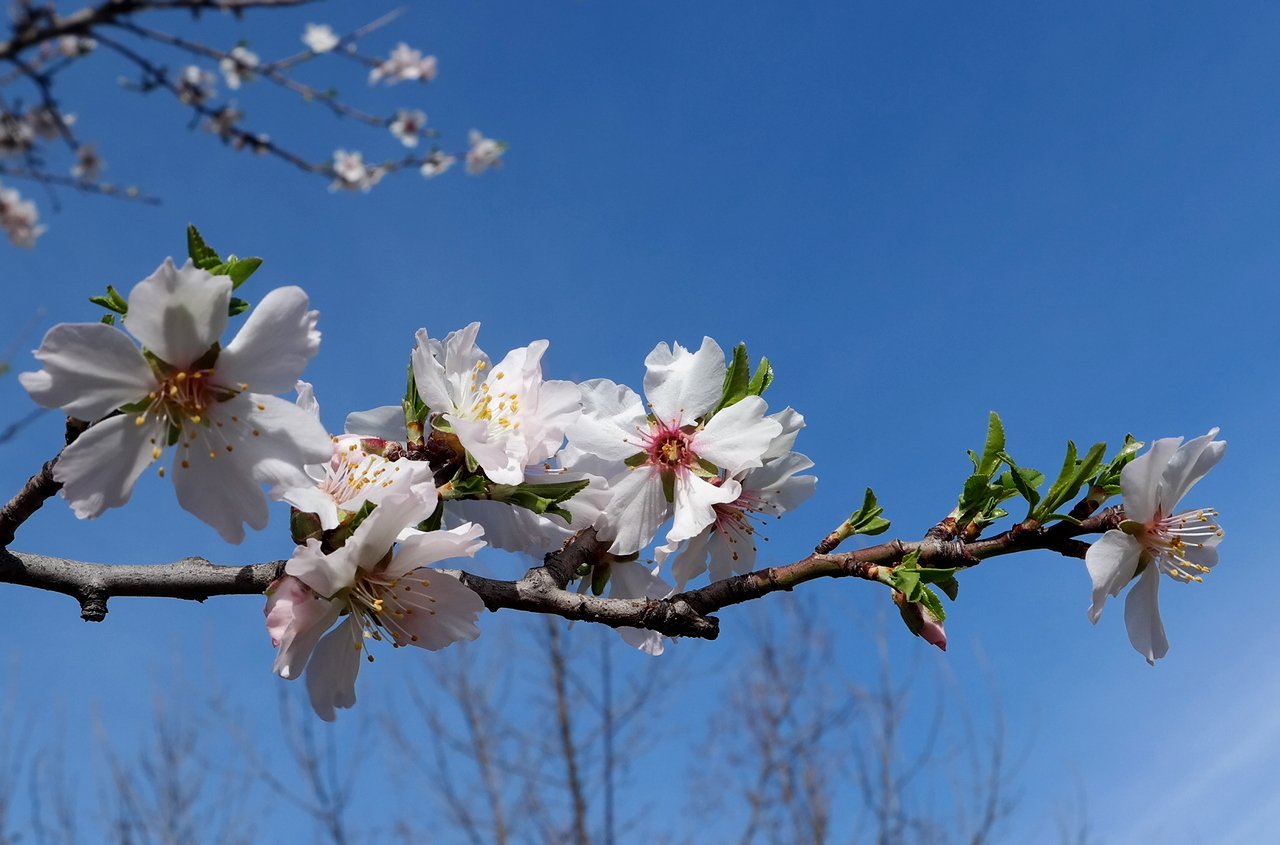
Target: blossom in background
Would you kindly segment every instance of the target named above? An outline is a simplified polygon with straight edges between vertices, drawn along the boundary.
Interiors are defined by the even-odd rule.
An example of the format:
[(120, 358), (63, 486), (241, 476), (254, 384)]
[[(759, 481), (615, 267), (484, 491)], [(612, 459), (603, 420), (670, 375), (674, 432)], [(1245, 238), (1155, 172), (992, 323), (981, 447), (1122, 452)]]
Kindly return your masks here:
[(228, 87), (233, 90), (239, 89), (242, 82), (252, 81), (254, 77), (253, 70), (259, 63), (259, 57), (243, 46), (237, 46), (231, 50), (229, 54), (220, 60), (219, 68)]
[(23, 154), (30, 151), (33, 147), (36, 136), (30, 121), (23, 116), (0, 111), (0, 157)]
[(329, 25), (308, 23), (301, 39), (310, 50), (318, 54), (331, 51), (339, 44), (340, 40)]
[[(306, 683), (312, 706), (323, 720), (334, 721), (336, 708), (351, 708), (356, 701), (355, 682), (368, 640), (389, 641), (394, 648), (409, 645), (436, 651), (460, 640), (474, 640), (480, 634), (476, 621), (484, 606), (482, 599), (453, 576), (428, 567), (448, 558), (471, 557), (485, 545), (480, 526), (467, 525), (451, 530), (423, 532), (412, 528), (430, 515), (437, 505), (435, 491), (418, 488), (387, 497), (370, 513), (341, 548), (325, 555), (317, 539), (297, 548), (285, 569), (286, 575), (269, 588), (266, 609), (267, 629), (279, 649), (273, 670), (286, 679), (297, 679), (306, 669)], [(347, 618), (325, 636), (325, 631), (345, 613)]]
[[(693, 579), (709, 568), (712, 582), (755, 570), (757, 523), (793, 510), (813, 495), (817, 477), (796, 474), (812, 467), (813, 463), (808, 457), (790, 450), (804, 421), (800, 413), (788, 408), (770, 417), (782, 424), (782, 432), (772, 440), (763, 457), (763, 465), (746, 470), (733, 477), (741, 486), (740, 496), (732, 502), (714, 504), (715, 520), (674, 554), (671, 573), (680, 592)], [(660, 563), (676, 549), (678, 544), (661, 547), (655, 551), (655, 559)]]
[(441, 174), (448, 170), (456, 161), (456, 156), (450, 155), (437, 151), (433, 151), (426, 158), (420, 169), (420, 172), (424, 178), (432, 178)]
[(25, 121), (30, 127), (33, 134), (45, 140), (56, 140), (63, 136), (64, 132), (76, 123), (76, 115), (72, 113), (62, 114), (55, 109), (43, 105), (28, 111), (24, 117)]
[(1152, 664), (1167, 653), (1168, 643), (1158, 609), (1159, 576), (1161, 572), (1182, 583), (1197, 581), (1218, 562), (1217, 546), (1224, 532), (1213, 520), (1218, 514), (1209, 508), (1176, 512), (1181, 498), (1225, 455), (1226, 442), (1213, 440), (1219, 429), (1183, 444), (1181, 437), (1156, 440), (1148, 451), (1123, 467), (1120, 481), (1126, 519), (1119, 530), (1110, 530), (1086, 552), (1086, 564), (1094, 586), (1089, 618), (1096, 623), (1109, 596), (1115, 596), (1136, 577), (1140, 576), (1126, 597), (1125, 625), (1133, 647)]
[(237, 136), (236, 127), (238, 123), (244, 116), (243, 112), (231, 105), (227, 105), (212, 114), (202, 122), (202, 128), (206, 131), (219, 136), (223, 142), (228, 142)]
[(64, 35), (57, 38), (57, 49), (60, 54), (67, 57), (76, 57), (86, 55), (94, 51), (97, 46), (96, 40), (92, 38), (78, 35)]
[(45, 231), (47, 227), (38, 224), (38, 211), (33, 201), (23, 199), (17, 190), (0, 186), (0, 228), (3, 228), (12, 244), (19, 247), (31, 248), (35, 246), (35, 239)]
[(427, 117), (422, 110), (414, 110), (401, 109), (396, 112), (395, 117), (389, 125), (390, 132), (407, 147), (417, 147), (419, 136), (426, 124)]
[(579, 387), (567, 381), (547, 381), (542, 378), (541, 359), (549, 344), (544, 339), (511, 351), (494, 367), (487, 356), (474, 342), (481, 324), (473, 323), (461, 331), (450, 333), (443, 342), (430, 338), (424, 328), (417, 331), (417, 344), (412, 355), (412, 368), (419, 395), (434, 419), (440, 419), (491, 480), (503, 484), (520, 484), (528, 466), (546, 461), (556, 455), (563, 443), (566, 429), (576, 421), (582, 409)]
[(59, 408), (73, 418), (98, 421), (62, 452), (52, 473), (78, 518), (94, 518), (127, 502), (140, 473), (169, 450), (172, 479), (180, 505), (217, 530), (228, 543), (244, 540), (243, 522), (260, 531), (268, 522), (267, 500), (258, 484), (285, 489), (311, 484), (303, 466), (330, 460), (333, 442), (315, 417), (272, 394), (289, 391), (319, 346), (318, 317), (300, 287), (273, 289), (257, 304), (229, 345), (217, 345), (227, 324), (232, 281), (228, 276), (212, 276), (189, 261), (180, 269), (169, 259), (131, 291), (123, 325), (144, 346), (146, 356), (123, 331), (101, 323), (60, 324), (49, 330), (35, 355), (44, 368), (18, 377), (33, 399), (44, 408)]
[(403, 41), (392, 52), (387, 60), (371, 70), (368, 83), (372, 85), (384, 79), (388, 85), (403, 81), (417, 80), (424, 83), (430, 82), (438, 75), (437, 58), (432, 55), (425, 56), (418, 50), (409, 48)]
[(332, 192), (341, 189), (354, 191), (358, 189), (366, 193), (381, 180), (386, 171), (382, 167), (365, 165), (361, 152), (355, 151), (349, 152), (340, 149), (335, 151), (332, 168), (335, 178), (328, 189)]
[(782, 433), (782, 423), (765, 417), (766, 403), (758, 396), (749, 396), (713, 414), (721, 399), (727, 369), (722, 349), (708, 336), (697, 352), (660, 343), (646, 358), (645, 392), (651, 414), (635, 391), (602, 378), (581, 384), (584, 409), (581, 419), (567, 432), (572, 450), (624, 468), (608, 478), (613, 497), (597, 524), (602, 536), (614, 539), (609, 552), (619, 555), (634, 553), (648, 544), (669, 516), (675, 521), (665, 538), (670, 545), (694, 537), (716, 521), (715, 505), (736, 502), (743, 491), (734, 475), (761, 465), (772, 440)]
[(466, 172), (471, 175), (479, 175), (491, 167), (500, 166), (499, 158), (507, 148), (506, 144), (483, 136), (478, 130), (472, 129), (469, 136), (470, 148), (466, 156)]
[(79, 145), (76, 150), (77, 162), (71, 169), (72, 176), (87, 182), (97, 181), (105, 164), (102, 158), (97, 154), (95, 142), (87, 142)]
[(176, 83), (179, 99), (186, 103), (193, 105), (200, 105), (216, 95), (216, 75), (211, 72), (203, 70), (194, 64), (185, 67), (179, 76)]

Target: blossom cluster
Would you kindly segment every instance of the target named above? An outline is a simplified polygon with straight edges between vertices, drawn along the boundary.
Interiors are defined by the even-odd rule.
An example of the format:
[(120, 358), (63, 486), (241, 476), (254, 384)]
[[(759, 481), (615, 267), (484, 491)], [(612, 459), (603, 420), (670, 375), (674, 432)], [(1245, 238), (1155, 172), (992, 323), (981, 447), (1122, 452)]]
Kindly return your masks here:
[(46, 226), (38, 224), (38, 210), (32, 201), (23, 199), (17, 190), (0, 186), (0, 225), (14, 246), (30, 248), (34, 247), (36, 238), (46, 230)]
[[(354, 704), (357, 674), (375, 642), (437, 650), (478, 636), (483, 599), (447, 561), (472, 557), (485, 547), (529, 555), (543, 555), (589, 527), (605, 550), (574, 573), (580, 589), (629, 600), (662, 600), (706, 575), (712, 583), (757, 570), (765, 522), (790, 512), (814, 494), (813, 462), (794, 448), (805, 418), (791, 407), (771, 412), (763, 396), (774, 376), (766, 359), (753, 372), (743, 344), (729, 355), (709, 336), (695, 349), (660, 342), (644, 360), (643, 394), (605, 378), (573, 383), (544, 377), (545, 339), (511, 350), (496, 362), (478, 346), (479, 322), (437, 339), (421, 328), (410, 351), (410, 381), (402, 402), (348, 414), (338, 435), (325, 430), (313, 386), (299, 378), (319, 349), (318, 314), (296, 286), (273, 289), (252, 306), (231, 295), (262, 263), (257, 259), (220, 258), (191, 229), (191, 258), (181, 266), (169, 259), (128, 294), (94, 298), (122, 319), (52, 327), (34, 354), (42, 368), (19, 376), (35, 402), (93, 424), (61, 453), (52, 474), (78, 518), (94, 518), (125, 503), (149, 466), (172, 481), (179, 504), (234, 544), (269, 522), (269, 500), (288, 503), (294, 551), (267, 594), (266, 627), (278, 650), (274, 670), (287, 680), (303, 677), (315, 711), (327, 721)], [(1090, 620), (1097, 622), (1106, 601), (1132, 583), (1124, 615), (1133, 646), (1152, 663), (1169, 648), (1156, 603), (1160, 573), (1182, 583), (1197, 581), (1215, 565), (1222, 533), (1213, 510), (1178, 510), (1180, 500), (1226, 453), (1215, 429), (1195, 440), (1159, 439), (1140, 457), (1135, 442), (1101, 470), (1102, 443), (1079, 462), (1071, 445), (1064, 475), (1078, 478), (1049, 492), (1055, 508), (1091, 477), (1089, 499), (1122, 492), (1125, 519), (1088, 549), (1085, 561), (1094, 586)], [(955, 570), (922, 569), (918, 550), (880, 571), (911, 632), (946, 650), (943, 608), (926, 584), (945, 584)], [(979, 493), (1003, 501), (1002, 485), (983, 487), (1007, 456), (994, 414), (993, 464), (975, 455)], [(848, 533), (878, 533), (886, 527), (870, 490)], [(652, 655), (664, 651), (663, 637), (654, 631), (622, 628), (625, 641)], [(231, 318), (249, 310), (230, 342), (222, 343)], [(951, 521), (967, 514), (964, 496)]]

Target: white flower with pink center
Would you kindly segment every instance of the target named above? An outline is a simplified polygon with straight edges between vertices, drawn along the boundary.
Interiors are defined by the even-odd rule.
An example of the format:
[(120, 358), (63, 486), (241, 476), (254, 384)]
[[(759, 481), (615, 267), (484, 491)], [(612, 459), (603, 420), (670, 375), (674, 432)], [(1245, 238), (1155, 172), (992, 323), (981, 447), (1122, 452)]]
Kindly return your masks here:
[(694, 537), (716, 521), (715, 505), (736, 502), (743, 490), (733, 475), (762, 465), (771, 441), (782, 432), (783, 424), (763, 416), (767, 406), (759, 396), (748, 396), (718, 412), (726, 370), (724, 352), (711, 338), (705, 338), (698, 352), (660, 343), (646, 359), (645, 389), (650, 412), (635, 391), (603, 379), (582, 383), (584, 416), (567, 432), (572, 450), (604, 461), (625, 462), (625, 468), (608, 479), (614, 496), (596, 525), (604, 537), (613, 539), (610, 553), (624, 555), (646, 547), (669, 517), (675, 519), (665, 538), (670, 545)]
[(427, 117), (423, 111), (415, 110), (399, 109), (389, 125), (390, 132), (407, 147), (416, 147), (419, 141), (419, 137), (426, 125)]
[(385, 173), (385, 169), (379, 166), (369, 166), (364, 163), (362, 154), (358, 151), (350, 152), (340, 149), (334, 152), (332, 168), (335, 178), (328, 189), (332, 192), (342, 189), (351, 191), (360, 190), (367, 193), (379, 182)]
[(507, 144), (487, 137), (477, 130), (472, 129), (469, 136), (470, 148), (466, 155), (466, 172), (471, 175), (479, 175), (491, 167), (495, 167), (501, 165), (500, 158), (507, 148)]
[(170, 472), (180, 505), (217, 530), (225, 541), (238, 544), (244, 537), (243, 522), (260, 531), (268, 522), (268, 504), (259, 484), (282, 489), (310, 484), (303, 466), (328, 460), (333, 448), (329, 436), (314, 416), (273, 394), (292, 390), (308, 360), (319, 350), (318, 313), (310, 310), (307, 295), (297, 286), (272, 290), (256, 305), (233, 340), (224, 348), (218, 342), (227, 325), (232, 279), (212, 275), (188, 262), (180, 269), (169, 260), (131, 291), (123, 325), (144, 346), (141, 351), (125, 333), (101, 323), (60, 324), (50, 329), (35, 355), (44, 369), (19, 375), (22, 383), (36, 403), (86, 421), (100, 420), (63, 451), (53, 472), (78, 518), (93, 518), (126, 503), (140, 474), (168, 450)]
[[(306, 684), (313, 708), (326, 722), (336, 719), (335, 708), (350, 708), (356, 703), (355, 684), (362, 656), (371, 662), (375, 659), (366, 649), (371, 640), (437, 651), (459, 640), (474, 640), (481, 634), (476, 622), (484, 601), (454, 576), (430, 567), (444, 559), (473, 556), (484, 544), (481, 527), (467, 524), (452, 530), (423, 532), (411, 528), (429, 516), (438, 504), (434, 490), (414, 489), (385, 498), (359, 526), (342, 547), (325, 555), (317, 539), (297, 548), (286, 566), (286, 575), (271, 586), (265, 611), (268, 631), (279, 650), (273, 670), (288, 680), (297, 679), (306, 669)], [(325, 635), (326, 631), (344, 615), (348, 618)]]
[(1152, 664), (1168, 652), (1168, 644), (1158, 607), (1159, 574), (1164, 573), (1179, 583), (1198, 582), (1218, 561), (1217, 547), (1224, 533), (1214, 520), (1218, 513), (1208, 509), (1177, 511), (1180, 500), (1225, 454), (1226, 442), (1213, 440), (1219, 430), (1215, 429), (1182, 445), (1182, 438), (1157, 439), (1148, 451), (1125, 466), (1120, 475), (1126, 520), (1119, 530), (1110, 530), (1086, 552), (1086, 564), (1093, 583), (1093, 598), (1088, 617), (1096, 623), (1109, 596), (1117, 596), (1125, 586), (1138, 577), (1126, 598), (1125, 621), (1132, 646)]

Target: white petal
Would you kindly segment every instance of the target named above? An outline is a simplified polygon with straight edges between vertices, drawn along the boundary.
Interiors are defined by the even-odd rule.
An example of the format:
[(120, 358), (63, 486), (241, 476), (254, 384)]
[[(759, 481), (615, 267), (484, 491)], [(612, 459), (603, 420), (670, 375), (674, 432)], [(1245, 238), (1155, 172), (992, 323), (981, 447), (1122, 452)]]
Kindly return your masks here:
[(664, 651), (664, 644), (662, 635), (656, 631), (626, 627), (621, 627), (616, 629), (621, 638), (629, 645), (651, 656), (660, 656)]
[(580, 388), (584, 407), (582, 415), (567, 432), (571, 447), (584, 453), (606, 460), (623, 460), (644, 450), (642, 435), (650, 429), (640, 397), (629, 388), (605, 379), (597, 379), (581, 383)]
[(754, 535), (744, 532), (732, 535), (717, 531), (712, 537), (708, 545), (710, 553), (710, 581), (718, 581), (731, 577), (735, 574), (754, 571), (757, 552)]
[[(228, 311), (233, 281), (227, 276), (213, 276), (188, 261), (179, 269), (167, 258), (154, 274), (136, 285), (130, 293), (127, 314), (123, 319), (124, 327), (147, 348), (165, 362), (184, 370), (219, 340), (228, 323)], [(292, 387), (292, 382), (281, 391)]]
[(278, 593), (269, 597), (267, 606), (268, 628), (274, 637), (279, 639), (279, 649), (272, 671), (289, 680), (294, 680), (301, 676), (319, 639), (340, 616), (341, 604), (314, 597), (287, 596), (277, 599)]
[(766, 403), (757, 396), (748, 396), (735, 404), (716, 413), (701, 430), (694, 433), (691, 447), (698, 456), (723, 468), (732, 476), (747, 468), (761, 466), (765, 452), (773, 438), (781, 432), (781, 425), (778, 421), (764, 417)]
[(473, 522), (483, 526), (485, 539), (489, 545), (502, 550), (515, 553), (541, 554), (561, 546), (574, 532), (559, 518), (536, 514), (526, 508), (516, 507), (503, 502), (476, 500), (459, 500), (445, 503), (445, 527), (454, 527), (466, 522)]
[[(676, 553), (672, 561), (671, 576), (676, 581), (676, 591), (681, 592), (685, 591), (688, 582), (707, 571), (708, 541), (714, 529), (709, 527), (702, 532), (690, 539), (684, 547)], [(671, 548), (670, 544), (661, 548)]]
[(179, 505), (216, 530), (225, 542), (240, 544), (245, 537), (244, 522), (256, 531), (265, 528), (269, 520), (268, 501), (253, 474), (250, 455), (229, 453), (221, 443), (208, 443), (206, 433), (201, 431), (202, 438), (192, 441), (185, 438), (179, 443), (171, 474)]
[(817, 479), (813, 476), (796, 476), (795, 474), (813, 466), (813, 462), (806, 456), (795, 452), (787, 452), (781, 456), (767, 461), (763, 466), (750, 469), (740, 477), (743, 489), (761, 499), (763, 503), (759, 510), (766, 515), (776, 515), (794, 510), (814, 493)]
[(1167, 654), (1168, 642), (1159, 612), (1158, 601), (1159, 574), (1155, 567), (1149, 565), (1128, 594), (1125, 607), (1125, 622), (1131, 645), (1152, 664)]
[(523, 480), (525, 463), (524, 442), (519, 438), (511, 436), (510, 430), (496, 436), (491, 433), (488, 422), (483, 420), (465, 420), (446, 414), (445, 419), (450, 423), (460, 443), (492, 480), (501, 484), (520, 484)]
[(337, 528), (340, 522), (337, 504), (332, 496), (314, 483), (297, 487), (287, 486), (274, 488), (270, 494), (273, 499), (285, 502), (305, 513), (310, 513), (318, 516), (322, 529), (329, 530)]
[(344, 431), (349, 434), (357, 434), (392, 441), (402, 442), (407, 438), (404, 411), (400, 405), (381, 406), (367, 411), (349, 413), (345, 422)]
[(68, 415), (85, 421), (95, 421), (121, 406), (145, 399), (158, 383), (141, 352), (123, 332), (101, 323), (64, 324), (52, 327), (34, 354), (43, 366), (43, 370), (19, 374), (19, 380), (37, 404), (49, 409), (60, 408)]
[(295, 386), (295, 390), (297, 397), (295, 403), (298, 407), (319, 419), (320, 417), (320, 406), (315, 396), (313, 384), (298, 379)]
[(1154, 442), (1147, 452), (1139, 456), (1126, 465), (1121, 472), (1121, 487), (1126, 518), (1136, 522), (1147, 524), (1154, 516), (1158, 506), (1160, 485), (1166, 467), (1182, 442), (1182, 438), (1163, 438)]
[(804, 417), (792, 408), (788, 407), (777, 413), (769, 415), (770, 419), (777, 421), (782, 427), (782, 432), (772, 440), (765, 454), (765, 460), (780, 456), (792, 449), (799, 432), (805, 426)]
[(666, 536), (667, 543), (683, 541), (696, 535), (716, 520), (715, 504), (725, 504), (735, 501), (741, 494), (741, 485), (731, 478), (718, 487), (690, 472), (677, 473), (675, 481), (674, 523)]
[(447, 413), (455, 410), (455, 402), (447, 381), (444, 361), (433, 352), (438, 343), (430, 339), (425, 329), (419, 329), (416, 334), (417, 345), (412, 352), (411, 361), (416, 385), (420, 397), (430, 410), (435, 413)]
[(165, 428), (152, 416), (146, 425), (138, 426), (133, 415), (123, 415), (107, 419), (91, 427), (63, 451), (54, 467), (53, 478), (64, 485), (62, 495), (67, 499), (78, 519), (95, 518), (108, 508), (121, 506), (128, 502), (133, 486), (140, 475), (153, 461), (156, 444), (164, 445)]
[(1159, 503), (1167, 516), (1176, 511), (1178, 504), (1185, 494), (1219, 462), (1225, 453), (1227, 445), (1225, 441), (1213, 441), (1219, 429), (1214, 428), (1207, 434), (1187, 442), (1173, 455), (1163, 473)]
[(626, 561), (612, 563), (609, 595), (614, 598), (660, 600), (666, 598), (674, 593), (672, 587), (658, 575), (656, 567), (652, 569), (636, 561)]
[(450, 574), (430, 568), (420, 568), (404, 576), (412, 588), (410, 592), (397, 591), (396, 598), (399, 604), (414, 610), (397, 621), (406, 633), (418, 639), (398, 642), (434, 651), (442, 649), (461, 640), (474, 641), (481, 633), (476, 621), (485, 607), (482, 598)]
[(564, 442), (566, 432), (582, 415), (581, 392), (577, 385), (567, 381), (548, 381), (541, 384), (537, 392), (537, 412), (522, 431), (526, 441), (526, 462), (530, 464), (541, 463), (555, 456)]
[(216, 373), (222, 383), (235, 386), (248, 385), (245, 389), (256, 393), (279, 394), (292, 389), (309, 361), (319, 351), (320, 334), (315, 328), (320, 312), (309, 310), (309, 299), (301, 287), (289, 286), (272, 290), (256, 305), (235, 337), (220, 354), (216, 364)]
[(345, 546), (327, 554), (323, 552), (319, 540), (311, 538), (303, 545), (295, 547), (285, 569), (286, 573), (300, 580), (322, 597), (331, 598), (341, 590), (354, 585), (357, 568), (354, 559)]
[(1091, 622), (1096, 623), (1100, 617), (1107, 597), (1117, 595), (1133, 578), (1138, 566), (1143, 546), (1135, 539), (1119, 530), (1112, 530), (1105, 533), (1102, 538), (1092, 544), (1086, 553), (1086, 565), (1093, 583), (1092, 603), (1088, 614)]
[(318, 643), (309, 662), (306, 674), (306, 685), (312, 706), (319, 717), (328, 722), (336, 721), (335, 708), (348, 709), (356, 704), (355, 685), (363, 652), (357, 647), (362, 641), (362, 632), (353, 617), (349, 617), (345, 622), (335, 628)]
[(667, 423), (678, 420), (682, 424), (688, 423), (712, 410), (721, 400), (726, 369), (724, 353), (714, 340), (705, 336), (701, 347), (695, 354), (676, 343), (672, 349), (664, 343), (658, 344), (645, 360), (647, 370), (644, 382), (645, 395), (658, 419)]
[[(404, 529), (416, 525), (430, 516), (438, 504), (433, 490), (429, 499), (422, 490), (412, 489), (403, 493), (387, 497), (361, 523), (343, 548), (350, 554), (356, 566), (369, 571), (386, 555)], [(410, 566), (403, 567), (401, 572), (428, 563), (424, 561)]]
[(484, 532), (483, 526), (468, 523), (452, 529), (420, 532), (403, 540), (396, 554), (384, 573), (387, 578), (399, 578), (408, 572), (446, 560), (465, 557), (472, 557), (487, 544), (480, 538)]
[(613, 497), (598, 524), (604, 539), (614, 538), (609, 551), (618, 556), (638, 551), (649, 543), (671, 513), (672, 505), (666, 501), (658, 472), (651, 467), (640, 467), (610, 480)]

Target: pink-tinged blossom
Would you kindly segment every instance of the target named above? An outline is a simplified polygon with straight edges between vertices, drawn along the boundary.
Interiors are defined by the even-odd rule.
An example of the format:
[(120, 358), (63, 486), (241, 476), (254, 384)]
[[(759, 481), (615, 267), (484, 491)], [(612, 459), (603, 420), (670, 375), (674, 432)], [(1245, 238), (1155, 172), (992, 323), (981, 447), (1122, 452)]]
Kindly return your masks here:
[(34, 134), (45, 140), (56, 140), (63, 136), (64, 132), (76, 123), (76, 114), (62, 114), (55, 109), (42, 105), (27, 112), (24, 118)]
[(228, 55), (220, 60), (219, 67), (227, 87), (233, 90), (238, 90), (243, 82), (252, 81), (254, 77), (253, 70), (259, 65), (259, 56), (242, 46), (237, 46), (231, 50)]
[(1156, 440), (1148, 451), (1123, 467), (1120, 481), (1126, 519), (1119, 530), (1110, 530), (1089, 548), (1085, 561), (1094, 586), (1089, 618), (1096, 623), (1109, 596), (1116, 596), (1137, 577), (1126, 598), (1125, 623), (1132, 646), (1152, 664), (1168, 652), (1168, 643), (1158, 608), (1159, 574), (1163, 573), (1180, 583), (1198, 582), (1218, 561), (1217, 546), (1224, 534), (1214, 520), (1218, 513), (1209, 509), (1177, 511), (1182, 497), (1225, 455), (1226, 442), (1213, 440), (1219, 429), (1183, 444), (1181, 437)]
[(521, 484), (527, 467), (549, 460), (561, 450), (566, 429), (576, 421), (582, 411), (578, 386), (566, 381), (547, 381), (542, 378), (541, 359), (549, 344), (543, 339), (509, 352), (496, 366), (491, 366), (488, 356), (474, 343), (481, 324), (474, 323), (460, 331), (450, 333), (443, 342), (430, 338), (424, 328), (417, 331), (417, 344), (412, 355), (412, 367), (419, 395), (430, 411), (433, 426), (451, 430), (461, 444), (491, 480), (504, 484)]
[(12, 244), (18, 247), (33, 248), (37, 237), (46, 231), (46, 226), (38, 224), (38, 211), (33, 201), (23, 199), (17, 190), (0, 187), (0, 227), (4, 230)]
[(72, 176), (87, 182), (97, 181), (105, 164), (102, 158), (98, 155), (95, 142), (81, 143), (76, 150), (77, 162), (71, 169)]
[(97, 46), (96, 40), (92, 38), (78, 35), (65, 35), (58, 38), (57, 45), (58, 52), (64, 56), (72, 58), (89, 54), (93, 52)]
[(424, 83), (430, 82), (436, 77), (438, 70), (436, 57), (432, 55), (425, 56), (418, 50), (409, 48), (407, 44), (401, 42), (392, 52), (387, 60), (371, 70), (368, 83), (372, 85), (384, 80), (388, 85), (403, 81), (417, 80)]
[(469, 136), (470, 148), (466, 156), (466, 172), (471, 175), (479, 175), (491, 167), (501, 166), (500, 157), (507, 148), (507, 144), (485, 137), (479, 130), (472, 129)]
[(766, 405), (759, 396), (749, 396), (713, 414), (721, 398), (726, 369), (723, 350), (708, 337), (697, 352), (660, 343), (646, 359), (645, 391), (649, 409), (632, 389), (602, 379), (582, 383), (584, 415), (568, 432), (571, 449), (601, 462), (627, 462), (625, 468), (608, 479), (614, 497), (596, 525), (604, 537), (614, 539), (610, 551), (623, 556), (647, 546), (667, 518), (675, 518), (665, 540), (672, 545), (696, 536), (716, 521), (715, 505), (736, 502), (743, 491), (735, 476), (747, 469), (761, 466), (773, 439), (782, 433), (782, 423), (764, 416)]
[(427, 117), (423, 111), (415, 110), (399, 109), (389, 126), (390, 132), (407, 147), (416, 147), (419, 141), (419, 137), (426, 125)]
[(360, 190), (366, 193), (380, 181), (385, 172), (382, 167), (365, 165), (361, 152), (356, 151), (350, 152), (340, 149), (335, 151), (332, 168), (335, 178), (328, 189), (332, 192), (341, 189), (353, 191)]
[[(437, 505), (435, 491), (418, 488), (385, 498), (359, 526), (342, 547), (325, 555), (317, 539), (297, 548), (286, 566), (286, 575), (269, 590), (266, 611), (268, 632), (279, 649), (273, 670), (286, 679), (297, 679), (306, 670), (306, 683), (313, 709), (326, 722), (336, 719), (335, 708), (351, 708), (356, 701), (355, 683), (362, 655), (372, 662), (373, 655), (365, 653), (369, 641), (387, 641), (394, 647), (413, 646), (436, 651), (460, 640), (474, 640), (480, 632), (476, 622), (484, 602), (454, 576), (429, 567), (445, 559), (472, 556), (484, 545), (480, 526), (467, 525), (451, 530), (423, 532), (411, 528), (428, 517)], [(325, 631), (345, 613), (347, 618), (322, 637)]]
[(428, 155), (420, 168), (421, 175), (425, 178), (433, 178), (447, 171), (457, 160), (456, 156), (446, 154), (436, 151)]
[[(803, 422), (803, 417), (790, 408), (769, 417), (783, 425), (783, 431), (771, 443), (764, 456), (764, 465), (743, 471), (733, 478), (741, 485), (741, 494), (732, 502), (714, 504), (715, 521), (686, 543), (673, 557), (671, 574), (681, 592), (692, 579), (709, 569), (712, 582), (756, 569), (757, 541), (764, 520), (793, 510), (813, 495), (817, 477), (797, 474), (812, 467), (814, 462), (802, 454), (788, 450)], [(656, 560), (663, 561), (677, 546), (671, 545), (656, 549)]]
[(153, 364), (124, 332), (101, 323), (60, 324), (49, 330), (35, 355), (44, 369), (19, 375), (22, 383), (37, 404), (83, 420), (100, 420), (63, 451), (53, 473), (78, 518), (93, 518), (128, 501), (139, 474), (168, 451), (171, 457), (159, 473), (171, 475), (180, 506), (215, 528), (228, 543), (244, 540), (243, 522), (260, 531), (268, 522), (268, 504), (259, 484), (284, 489), (310, 483), (303, 466), (329, 460), (333, 443), (316, 418), (272, 394), (288, 392), (319, 347), (318, 316), (299, 287), (273, 289), (257, 304), (229, 345), (217, 346), (227, 324), (232, 282), (228, 276), (213, 276), (189, 262), (179, 269), (168, 258), (155, 273), (132, 288), (123, 325), (154, 359)]
[(340, 40), (329, 25), (308, 23), (301, 39), (312, 52), (319, 54), (329, 52), (339, 45)]

